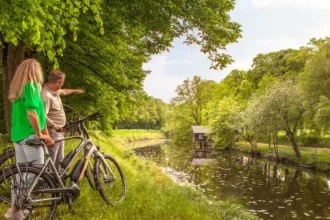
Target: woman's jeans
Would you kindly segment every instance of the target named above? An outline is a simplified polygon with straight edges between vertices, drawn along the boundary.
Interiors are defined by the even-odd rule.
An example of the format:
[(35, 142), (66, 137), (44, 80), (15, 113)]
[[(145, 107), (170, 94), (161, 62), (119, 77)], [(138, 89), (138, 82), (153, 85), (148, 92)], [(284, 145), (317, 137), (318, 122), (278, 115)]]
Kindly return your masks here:
[[(37, 139), (38, 138), (36, 135), (32, 135), (18, 142), (14, 142), (16, 161), (16, 163), (19, 163), (32, 162), (36, 164), (43, 164), (44, 162), (44, 152), (42, 146), (30, 146), (26, 144), (26, 141), (29, 140)], [(17, 184), (21, 185), (17, 188), (22, 189), (22, 187), (26, 188), (31, 182), (34, 178), (36, 176), (30, 173), (29, 173), (27, 177), (26, 174), (22, 174), (23, 179), (21, 182), (20, 176), (16, 174), (14, 179), (15, 181), (16, 182), (12, 185)], [(14, 206), (16, 198), (17, 198), (17, 194), (20, 194), (19, 189), (18, 191), (16, 187), (16, 191), (13, 186), (12, 189), (11, 193), (12, 197), (12, 205)]]

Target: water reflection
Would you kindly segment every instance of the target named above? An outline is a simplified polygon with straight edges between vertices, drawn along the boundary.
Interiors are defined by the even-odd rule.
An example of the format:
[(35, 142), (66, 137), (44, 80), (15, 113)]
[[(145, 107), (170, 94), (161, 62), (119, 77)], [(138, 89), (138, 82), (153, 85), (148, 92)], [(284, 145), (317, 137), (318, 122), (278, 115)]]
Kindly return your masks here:
[(208, 165), (212, 163), (214, 158), (213, 148), (209, 147), (205, 147), (197, 148), (196, 147), (193, 149), (191, 161), (191, 165), (194, 166)]
[(275, 164), (270, 162), (235, 154), (218, 152), (213, 154), (212, 158), (203, 158), (213, 160), (208, 162), (206, 166), (194, 165), (191, 148), (180, 147), (173, 145), (159, 146), (135, 149), (135, 152), (141, 157), (149, 158), (153, 160), (176, 181), (182, 184), (191, 184), (200, 190), (204, 192), (206, 196), (214, 199), (225, 198), (234, 198), (249, 209), (253, 213), (264, 219), (330, 219), (330, 192), (329, 187), (330, 180), (327, 176), (298, 168)]

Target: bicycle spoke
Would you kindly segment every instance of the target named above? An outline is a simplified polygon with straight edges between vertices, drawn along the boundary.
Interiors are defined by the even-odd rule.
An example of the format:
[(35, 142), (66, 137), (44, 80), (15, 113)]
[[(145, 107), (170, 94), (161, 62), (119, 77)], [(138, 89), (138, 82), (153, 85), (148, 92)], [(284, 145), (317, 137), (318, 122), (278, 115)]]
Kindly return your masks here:
[(103, 199), (109, 204), (117, 204), (121, 202), (125, 198), (126, 194), (126, 184), (124, 176), (122, 171), (118, 164), (112, 157), (108, 155), (104, 155), (104, 157), (106, 162), (100, 159), (97, 161), (96, 170), (96, 182), (98, 186), (99, 191)]

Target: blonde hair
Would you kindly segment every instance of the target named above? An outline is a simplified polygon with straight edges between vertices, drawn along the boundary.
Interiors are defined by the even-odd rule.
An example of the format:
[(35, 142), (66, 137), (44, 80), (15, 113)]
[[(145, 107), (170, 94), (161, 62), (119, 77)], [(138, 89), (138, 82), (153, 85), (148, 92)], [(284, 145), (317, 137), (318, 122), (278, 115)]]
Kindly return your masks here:
[(8, 99), (13, 102), (22, 97), (23, 91), (26, 83), (29, 82), (35, 82), (39, 85), (39, 91), (43, 82), (43, 75), (40, 63), (37, 60), (33, 59), (26, 59), (18, 66), (15, 73), (10, 85), (10, 87)]

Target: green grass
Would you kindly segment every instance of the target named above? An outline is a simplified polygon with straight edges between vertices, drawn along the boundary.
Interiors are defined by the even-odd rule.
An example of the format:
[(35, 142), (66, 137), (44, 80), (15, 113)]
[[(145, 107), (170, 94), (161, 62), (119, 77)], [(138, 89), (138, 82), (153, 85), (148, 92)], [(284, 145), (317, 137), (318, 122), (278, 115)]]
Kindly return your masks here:
[[(315, 169), (324, 172), (330, 172), (330, 149), (328, 148), (299, 147), (301, 155), (301, 159), (296, 157), (292, 147), (289, 145), (287, 146), (281, 145), (278, 146), (280, 158), (282, 162), (293, 164), (302, 164), (306, 165), (311, 166)], [(275, 159), (275, 155), (272, 146), (270, 151), (268, 145), (269, 144), (258, 144), (257, 148), (260, 153), (264, 157), (271, 159)], [(242, 151), (246, 153), (250, 153), (252, 148), (246, 143), (242, 142), (238, 142), (238, 143), (235, 149)]]
[(131, 142), (141, 140), (160, 139), (164, 139), (166, 138), (164, 134), (159, 130), (127, 130), (123, 129), (121, 130), (114, 130), (113, 133), (113, 137), (115, 138), (119, 138), (127, 142)]
[[(141, 160), (130, 151), (124, 149), (125, 142), (119, 139), (120, 135), (111, 140), (98, 134), (93, 135), (93, 141), (101, 146), (101, 151), (110, 154), (116, 158), (125, 173), (127, 185), (127, 197), (122, 204), (116, 206), (108, 205), (104, 202), (97, 191), (92, 191), (85, 178), (81, 185), (81, 192), (80, 196), (73, 207), (77, 213), (75, 215), (68, 212), (67, 206), (63, 204), (59, 206), (56, 219), (68, 220), (75, 219), (93, 220), (120, 219), (199, 219), (258, 219), (233, 201), (215, 201), (205, 198), (202, 193), (190, 187), (179, 186), (175, 183), (153, 163)], [(68, 152), (76, 146), (75, 141), (66, 141), (66, 151)], [(3, 214), (8, 207), (0, 203), (0, 212)], [(143, 136), (142, 132), (136, 132)]]

